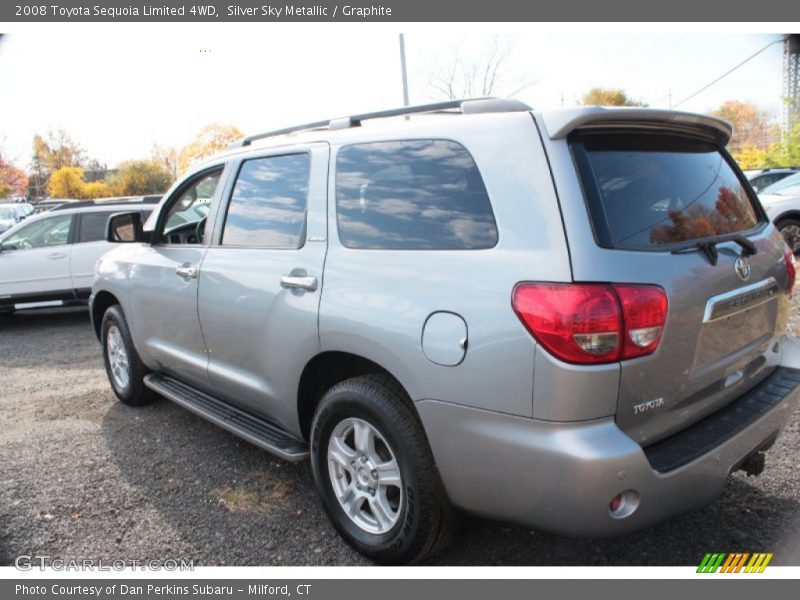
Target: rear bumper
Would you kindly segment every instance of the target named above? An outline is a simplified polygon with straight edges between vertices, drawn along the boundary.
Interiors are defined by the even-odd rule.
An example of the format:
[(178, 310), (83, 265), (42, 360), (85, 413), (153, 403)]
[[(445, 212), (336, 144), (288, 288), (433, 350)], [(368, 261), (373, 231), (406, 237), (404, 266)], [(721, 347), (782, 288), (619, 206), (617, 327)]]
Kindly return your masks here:
[[(443, 481), (452, 503), (470, 512), (572, 536), (595, 537), (619, 534), (645, 527), (676, 514), (706, 505), (721, 493), (727, 477), (746, 457), (770, 444), (788, 422), (800, 398), (800, 345), (788, 337), (783, 343), (783, 365), (766, 380), (719, 412), (696, 424), (695, 435), (663, 442), (660, 449), (642, 448), (618, 428), (612, 419), (573, 423), (545, 422), (434, 401), (422, 401), (417, 403)], [(614, 495), (633, 489), (639, 497), (636, 509), (622, 519), (611, 515), (609, 504)], [(738, 419), (736, 427), (720, 425)], [(684, 452), (684, 460), (675, 460), (676, 453)], [(719, 436), (711, 444), (708, 435)], [(686, 447), (692, 437), (695, 447)]]

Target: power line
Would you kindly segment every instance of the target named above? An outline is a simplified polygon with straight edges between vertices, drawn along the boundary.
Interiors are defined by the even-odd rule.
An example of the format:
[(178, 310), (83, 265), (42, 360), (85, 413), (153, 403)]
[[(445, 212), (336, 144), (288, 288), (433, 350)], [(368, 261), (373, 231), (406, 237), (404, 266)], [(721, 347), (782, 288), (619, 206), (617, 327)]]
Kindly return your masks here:
[(766, 50), (775, 44), (783, 42), (783, 37), (779, 39), (771, 42), (730, 69), (706, 85), (687, 97), (672, 106), (673, 109), (688, 101), (715, 84)]

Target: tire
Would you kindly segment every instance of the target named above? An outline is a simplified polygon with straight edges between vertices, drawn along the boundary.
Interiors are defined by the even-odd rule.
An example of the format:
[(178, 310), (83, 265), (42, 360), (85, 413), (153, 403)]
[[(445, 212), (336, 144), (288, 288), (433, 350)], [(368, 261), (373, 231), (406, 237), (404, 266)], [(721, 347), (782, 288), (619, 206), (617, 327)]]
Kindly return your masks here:
[[(311, 459), (313, 476), (324, 509), (339, 534), (358, 552), (381, 564), (413, 564), (442, 549), (452, 540), (453, 511), (447, 498), (421, 425), (410, 407), (410, 400), (400, 386), (387, 375), (369, 375), (343, 381), (331, 388), (323, 397), (314, 415), (311, 433)], [(373, 429), (372, 450), (359, 454), (355, 440), (356, 430), (362, 432)], [(339, 497), (360, 498), (347, 506), (361, 505), (356, 517), (350, 517)], [(340, 460), (329, 459), (329, 448), (336, 452)], [(393, 457), (397, 468), (391, 468)], [(389, 508), (381, 512), (380, 506)]]
[[(110, 383), (115, 394), (122, 403), (132, 406), (138, 406), (146, 403), (153, 399), (154, 394), (145, 386), (143, 380), (148, 371), (141, 361), (133, 343), (125, 317), (119, 305), (113, 305), (105, 311), (101, 325), (101, 338), (105, 368)], [(113, 365), (110, 354), (117, 356)], [(119, 358), (125, 359), (122, 363)]]
[(800, 255), (800, 220), (788, 218), (777, 222), (776, 226), (783, 236), (787, 244), (796, 256)]

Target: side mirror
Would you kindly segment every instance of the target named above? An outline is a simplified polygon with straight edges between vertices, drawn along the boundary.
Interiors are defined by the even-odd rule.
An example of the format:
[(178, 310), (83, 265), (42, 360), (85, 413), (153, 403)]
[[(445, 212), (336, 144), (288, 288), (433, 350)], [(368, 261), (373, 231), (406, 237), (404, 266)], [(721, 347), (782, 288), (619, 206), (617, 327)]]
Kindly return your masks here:
[(114, 243), (137, 243), (147, 241), (146, 236), (143, 230), (141, 212), (129, 212), (127, 213), (118, 213), (110, 216), (107, 222), (105, 239), (109, 242)]

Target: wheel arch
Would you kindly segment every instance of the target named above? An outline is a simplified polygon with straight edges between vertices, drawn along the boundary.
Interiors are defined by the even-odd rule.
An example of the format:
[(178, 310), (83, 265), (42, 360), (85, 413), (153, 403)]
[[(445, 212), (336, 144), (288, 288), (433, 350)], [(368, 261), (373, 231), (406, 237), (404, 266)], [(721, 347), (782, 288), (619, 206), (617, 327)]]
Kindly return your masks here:
[(120, 304), (120, 302), (114, 294), (105, 290), (100, 290), (94, 296), (90, 307), (92, 324), (96, 335), (99, 341), (101, 336), (102, 318), (108, 308), (116, 304)]
[(773, 222), (776, 225), (782, 221), (789, 219), (800, 221), (800, 210), (787, 210), (774, 219)]
[(309, 360), (304, 368), (300, 378), (297, 397), (297, 412), (300, 429), (304, 439), (309, 439), (311, 424), (316, 408), (326, 391), (341, 381), (355, 377), (371, 374), (384, 374), (391, 378), (401, 389), (406, 400), (407, 405), (417, 420), (421, 421), (420, 417), (408, 392), (406, 386), (390, 371), (376, 362), (360, 355), (341, 351), (326, 351), (318, 354)]

